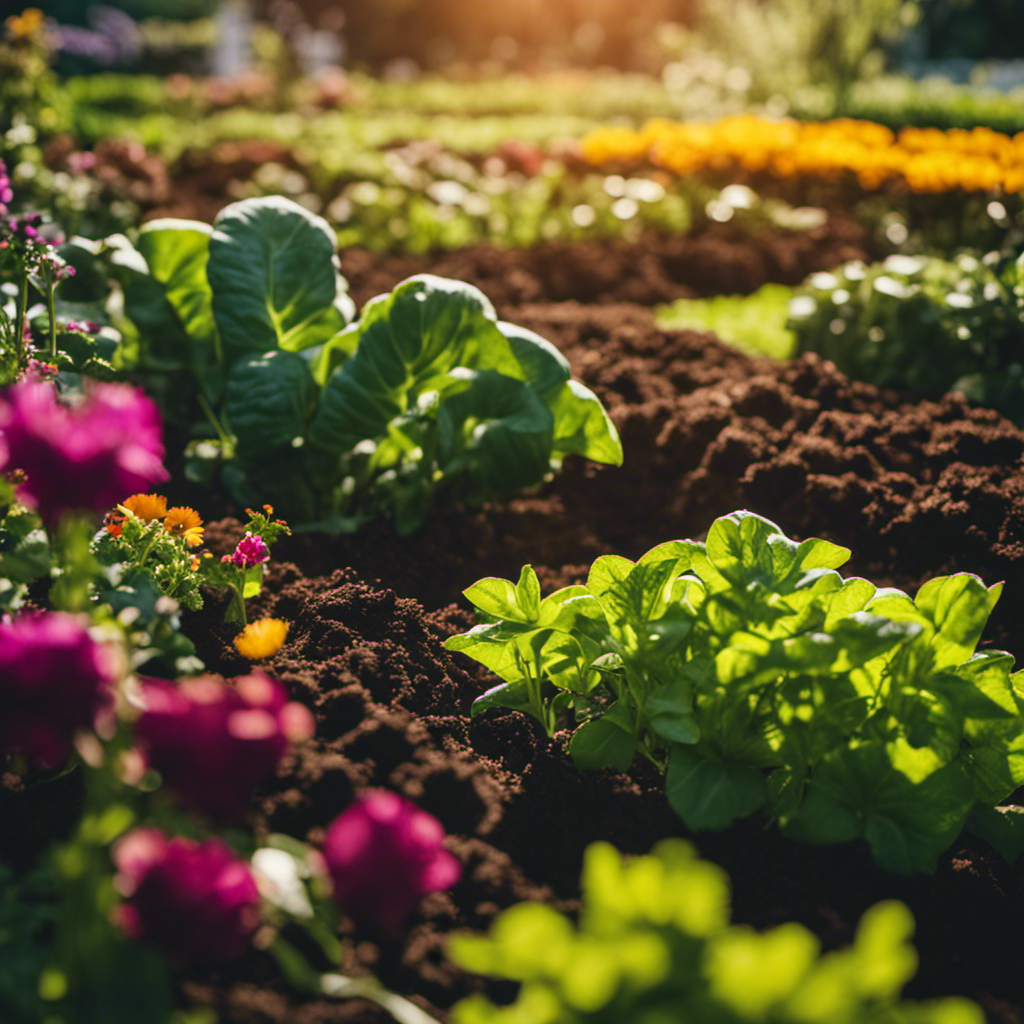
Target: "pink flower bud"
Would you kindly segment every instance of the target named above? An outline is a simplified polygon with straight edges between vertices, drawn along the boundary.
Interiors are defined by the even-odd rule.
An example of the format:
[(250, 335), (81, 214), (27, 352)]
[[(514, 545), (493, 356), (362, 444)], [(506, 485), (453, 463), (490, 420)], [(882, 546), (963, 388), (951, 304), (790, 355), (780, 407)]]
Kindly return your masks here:
[(92, 727), (98, 712), (111, 701), (112, 666), (105, 650), (91, 639), (85, 626), (75, 617), (63, 613), (23, 614), (12, 620), (0, 620), (0, 756), (21, 750), (42, 766), (55, 767), (69, 755), (75, 733)]
[(244, 570), (266, 562), (270, 556), (269, 550), (262, 537), (247, 532), (245, 536), (239, 543), (230, 559), (235, 565)]
[(314, 729), (312, 714), (305, 706), (288, 701), (283, 685), (260, 672), (236, 679), (234, 687), (206, 676), (177, 684), (147, 679), (142, 686), (143, 711), (134, 730), (150, 765), (160, 773), (165, 784), (185, 803), (218, 819), (233, 819), (244, 813), (256, 787), (273, 772), (290, 742), (311, 736)]
[(150, 943), (172, 958), (189, 962), (204, 963), (228, 960), (242, 955), (259, 923), (259, 892), (248, 865), (234, 855), (228, 846), (216, 838), (200, 843), (181, 838), (169, 839), (157, 829), (139, 828), (125, 835), (113, 846), (112, 857), (118, 872), (114, 882), (125, 899), (115, 916), (129, 937)]
[(438, 820), (395, 793), (384, 791), (371, 791), (360, 796), (328, 827), (323, 852), (333, 884), (335, 901), (341, 910), (363, 925), (374, 928), (384, 935), (394, 936), (399, 932), (407, 916), (425, 894), (451, 887), (461, 875), (461, 864), (443, 847), (444, 829)]
[(113, 384), (87, 383), (85, 398), (72, 408), (60, 403), (53, 383), (27, 379), (0, 395), (0, 470), (19, 469), (27, 474), (27, 482), (21, 486), (18, 494), (50, 523), (67, 510), (107, 510), (129, 494), (148, 491), (153, 484), (169, 478), (161, 462), (164, 454), (159, 416), (155, 404), (132, 386)]

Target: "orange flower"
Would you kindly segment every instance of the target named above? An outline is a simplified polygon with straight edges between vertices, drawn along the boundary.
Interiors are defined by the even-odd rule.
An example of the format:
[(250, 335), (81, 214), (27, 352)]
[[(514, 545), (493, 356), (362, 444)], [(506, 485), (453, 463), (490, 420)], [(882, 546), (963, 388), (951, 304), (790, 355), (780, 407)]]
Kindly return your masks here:
[(282, 620), (270, 618), (263, 618), (250, 623), (233, 641), (236, 650), (244, 657), (251, 661), (256, 661), (269, 657), (278, 651), (285, 641), (289, 628), (288, 623)]
[(148, 522), (159, 519), (163, 519), (167, 514), (167, 501), (165, 497), (157, 494), (135, 494), (125, 500), (120, 507), (123, 511), (130, 512), (138, 518)]
[(203, 534), (202, 520), (194, 510), (188, 507), (176, 507), (168, 510), (164, 520), (164, 527), (167, 532), (176, 537), (183, 537), (190, 548), (196, 547), (202, 542)]

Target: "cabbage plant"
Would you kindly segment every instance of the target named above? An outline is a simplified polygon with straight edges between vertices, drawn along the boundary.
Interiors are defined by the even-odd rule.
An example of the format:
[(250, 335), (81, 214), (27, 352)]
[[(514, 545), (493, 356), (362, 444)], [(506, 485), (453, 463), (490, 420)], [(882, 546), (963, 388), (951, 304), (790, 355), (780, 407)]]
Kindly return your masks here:
[(568, 362), (551, 343), (523, 328), (499, 321), (486, 295), (468, 284), (420, 274), (368, 303), (358, 318), (339, 269), (335, 235), (326, 222), (286, 198), (266, 197), (231, 204), (212, 224), (162, 219), (143, 225), (136, 246), (117, 240), (112, 261), (125, 293), (125, 312), (138, 330), (134, 369), (159, 397), (170, 420), (187, 431), (190, 475), (211, 481), (216, 473), (241, 504), (271, 502), (294, 523), (346, 531), (381, 513), (392, 517), (400, 533), (417, 528), (434, 499), (442, 494), (477, 504), (541, 482), (570, 454), (619, 465), (623, 451), (613, 424), (594, 393), (572, 378)]

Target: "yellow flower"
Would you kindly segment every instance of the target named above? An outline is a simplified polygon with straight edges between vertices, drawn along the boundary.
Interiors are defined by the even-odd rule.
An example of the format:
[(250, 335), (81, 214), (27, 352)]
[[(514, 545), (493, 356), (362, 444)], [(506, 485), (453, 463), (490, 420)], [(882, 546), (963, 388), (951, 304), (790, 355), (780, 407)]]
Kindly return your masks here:
[(13, 38), (28, 38), (35, 35), (42, 28), (44, 21), (44, 16), (42, 11), (36, 8), (27, 8), (19, 15), (13, 15), (6, 19), (5, 26)]
[(202, 520), (194, 510), (188, 507), (176, 507), (169, 509), (164, 519), (164, 527), (166, 531), (174, 536), (184, 538), (188, 547), (193, 548), (202, 543), (203, 533)]
[(254, 662), (269, 657), (278, 651), (284, 643), (289, 629), (288, 623), (282, 620), (270, 618), (263, 618), (250, 623), (233, 641), (236, 650), (244, 657)]
[(124, 501), (120, 507), (122, 511), (130, 513), (138, 518), (148, 522), (158, 519), (163, 519), (167, 514), (167, 501), (165, 497), (157, 494), (135, 494)]

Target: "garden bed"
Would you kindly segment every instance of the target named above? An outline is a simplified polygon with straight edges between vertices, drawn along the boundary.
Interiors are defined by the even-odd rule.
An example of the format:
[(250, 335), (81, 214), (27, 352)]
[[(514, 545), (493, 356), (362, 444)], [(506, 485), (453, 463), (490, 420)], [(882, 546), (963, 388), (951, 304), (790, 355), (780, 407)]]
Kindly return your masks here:
[[(660, 780), (637, 763), (631, 778), (614, 772), (582, 773), (526, 716), (498, 710), (469, 721), (469, 703), (492, 679), (473, 664), (441, 649), (442, 639), (473, 622), (457, 601), (460, 590), (482, 575), (513, 576), (525, 561), (537, 566), (543, 590), (580, 580), (596, 555), (612, 552), (634, 557), (661, 540), (702, 535), (715, 516), (743, 506), (775, 519), (792, 537), (824, 536), (854, 549), (848, 572), (913, 591), (926, 577), (957, 570), (1008, 582), (984, 640), (1019, 654), (1024, 574), (1024, 494), (1020, 474), (1024, 434), (992, 413), (970, 409), (958, 399), (922, 404), (849, 381), (812, 356), (787, 365), (749, 359), (704, 334), (658, 331), (646, 309), (619, 305), (598, 309), (569, 304), (499, 309), (560, 345), (579, 377), (603, 398), (624, 439), (625, 463), (620, 471), (573, 464), (542, 492), (484, 510), (436, 510), (418, 535), (398, 540), (384, 524), (338, 539), (298, 537), (286, 543), (259, 609), (293, 622), (289, 641), (268, 667), (317, 713), (317, 736), (285, 761), (258, 814), (258, 827), (310, 838), (362, 788), (387, 785), (441, 819), (466, 872), (454, 890), (427, 898), (400, 948), (385, 948), (347, 934), (345, 972), (373, 971), (392, 988), (437, 1011), (481, 985), (447, 964), (442, 942), (453, 929), (484, 929), (499, 909), (529, 897), (573, 909), (585, 844), (604, 837), (626, 852), (646, 852), (657, 839), (686, 832), (664, 801)], [(815, 848), (786, 841), (754, 819), (717, 834), (693, 836), (698, 848), (732, 875), (734, 920), (762, 927), (796, 919), (811, 928), (828, 948), (850, 942), (858, 915), (880, 898), (901, 898), (915, 914), (921, 969), (907, 993), (916, 997), (961, 994), (977, 999), (993, 1022), (1021, 1021), (1017, 932), (1022, 893), (1019, 874), (980, 841), (964, 835), (942, 858), (934, 875), (903, 878), (880, 871), (859, 845)], [(228, 972), (185, 980), (187, 998), (215, 1005), (224, 1022), (377, 1020), (365, 1004), (298, 1004), (273, 982), (273, 966), (256, 955)], [(245, 671), (212, 607), (185, 622), (207, 664), (227, 675)], [(237, 539), (235, 523), (225, 521), (209, 533), (213, 550)]]

